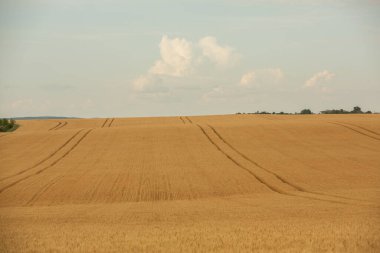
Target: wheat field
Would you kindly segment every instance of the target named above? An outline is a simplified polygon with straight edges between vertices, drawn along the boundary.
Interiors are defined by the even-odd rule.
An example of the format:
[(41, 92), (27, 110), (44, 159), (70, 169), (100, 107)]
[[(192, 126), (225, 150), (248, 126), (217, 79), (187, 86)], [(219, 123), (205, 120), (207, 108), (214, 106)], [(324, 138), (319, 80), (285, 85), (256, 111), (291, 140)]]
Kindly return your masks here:
[(88, 119), (36, 120), (17, 121), (21, 126), (16, 132), (0, 134), (0, 252), (253, 252), (380, 252), (380, 115), (242, 115)]

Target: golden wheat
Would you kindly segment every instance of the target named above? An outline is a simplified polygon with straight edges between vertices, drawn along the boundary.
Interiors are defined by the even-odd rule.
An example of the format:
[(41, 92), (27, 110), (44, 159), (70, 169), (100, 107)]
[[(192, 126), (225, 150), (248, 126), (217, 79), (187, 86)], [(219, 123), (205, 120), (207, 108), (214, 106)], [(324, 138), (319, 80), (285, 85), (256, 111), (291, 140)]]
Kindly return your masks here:
[(21, 121), (21, 126), (16, 132), (0, 135), (0, 252), (91, 252), (114, 252), (139, 251), (152, 252), (273, 251), (286, 251), (380, 252), (380, 115), (225, 115), (221, 116), (134, 118), (78, 119)]

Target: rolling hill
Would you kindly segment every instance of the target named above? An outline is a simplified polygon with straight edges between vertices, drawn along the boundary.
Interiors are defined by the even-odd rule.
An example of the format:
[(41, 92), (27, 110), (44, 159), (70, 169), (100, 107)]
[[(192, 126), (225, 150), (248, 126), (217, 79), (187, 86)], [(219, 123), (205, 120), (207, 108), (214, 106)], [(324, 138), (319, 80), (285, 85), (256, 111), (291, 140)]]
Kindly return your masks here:
[(0, 133), (0, 252), (54, 251), (63, 252), (110, 252), (143, 251), (147, 252), (210, 251), (288, 251), (380, 252), (380, 115), (221, 115), (216, 116), (86, 119), (55, 119), (19, 121), (21, 127), (14, 133)]

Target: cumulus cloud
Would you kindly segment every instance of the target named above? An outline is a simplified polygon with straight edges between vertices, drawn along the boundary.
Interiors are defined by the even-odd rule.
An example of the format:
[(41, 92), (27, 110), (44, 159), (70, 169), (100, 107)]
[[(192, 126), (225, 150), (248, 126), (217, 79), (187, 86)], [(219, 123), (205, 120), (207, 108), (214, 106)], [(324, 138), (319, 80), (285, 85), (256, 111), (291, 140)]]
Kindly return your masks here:
[(181, 77), (186, 75), (190, 72), (191, 68), (193, 55), (192, 52), (192, 47), (191, 43), (186, 40), (182, 38), (177, 38), (171, 39), (165, 35), (161, 40), (159, 47), (160, 51), (161, 59), (157, 61), (154, 65), (150, 70), (149, 73), (159, 75), (165, 75)]
[(132, 89), (136, 92), (151, 93), (158, 92), (162, 92), (168, 90), (163, 86), (162, 85), (162, 80), (157, 76), (149, 74), (145, 75), (142, 75), (132, 81)]
[(216, 64), (222, 66), (231, 65), (235, 63), (238, 57), (233, 48), (227, 46), (223, 46), (219, 45), (215, 37), (208, 36), (203, 38), (199, 41), (199, 47), (201, 48), (203, 56), (204, 56)]
[(132, 81), (131, 85), (134, 92), (150, 93), (168, 91), (170, 85), (183, 84), (195, 77), (198, 74), (202, 72), (202, 68), (206, 66), (202, 64), (206, 58), (212, 63), (207, 66), (221, 66), (233, 65), (239, 57), (233, 48), (219, 45), (215, 37), (208, 36), (201, 38), (197, 44), (182, 38), (177, 37), (171, 38), (164, 34), (159, 44), (160, 54), (160, 58), (150, 67), (146, 73), (141, 75)]
[(330, 72), (326, 70), (319, 72), (314, 75), (309, 79), (305, 82), (305, 87), (315, 87), (321, 84), (322, 83), (326, 82), (332, 79), (335, 75), (335, 74)]
[(247, 87), (245, 88), (264, 85), (276, 84), (283, 80), (284, 76), (284, 75), (283, 71), (279, 68), (270, 68), (266, 69), (259, 69), (248, 72), (242, 75), (239, 84), (242, 87)]

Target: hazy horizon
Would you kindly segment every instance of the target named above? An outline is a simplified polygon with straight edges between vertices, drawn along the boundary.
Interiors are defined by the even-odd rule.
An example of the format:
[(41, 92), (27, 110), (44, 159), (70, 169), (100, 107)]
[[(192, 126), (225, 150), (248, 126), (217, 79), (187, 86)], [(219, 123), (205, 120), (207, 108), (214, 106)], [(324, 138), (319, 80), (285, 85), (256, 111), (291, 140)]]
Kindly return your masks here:
[(163, 1), (159, 3), (145, 1), (93, 0), (66, 1), (28, 0), (15, 2), (6, 0), (0, 3), (0, 111), (1, 117), (60, 116), (83, 117), (123, 117), (228, 114), (239, 112), (272, 111), (297, 112), (307, 107), (314, 112), (329, 109), (342, 109), (350, 110), (356, 105), (367, 111), (380, 112), (379, 96), (380, 92), (380, 4), (376, 1), (352, 1), (324, 0), (310, 1), (288, 0)]

